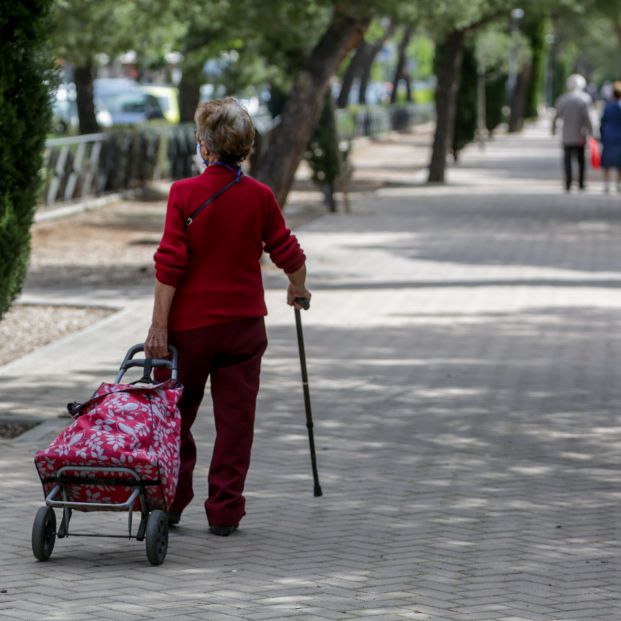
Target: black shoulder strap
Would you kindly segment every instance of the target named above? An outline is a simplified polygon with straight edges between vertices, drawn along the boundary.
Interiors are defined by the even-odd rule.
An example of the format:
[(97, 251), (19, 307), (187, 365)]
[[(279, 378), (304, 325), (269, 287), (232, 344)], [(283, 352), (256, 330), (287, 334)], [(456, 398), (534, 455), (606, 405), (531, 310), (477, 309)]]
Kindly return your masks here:
[(188, 227), (204, 209), (208, 206), (223, 194), (234, 185), (240, 181), (242, 174), (241, 167), (236, 173), (235, 179), (222, 188), (212, 195), (203, 203), (187, 218), (185, 222), (185, 226)]

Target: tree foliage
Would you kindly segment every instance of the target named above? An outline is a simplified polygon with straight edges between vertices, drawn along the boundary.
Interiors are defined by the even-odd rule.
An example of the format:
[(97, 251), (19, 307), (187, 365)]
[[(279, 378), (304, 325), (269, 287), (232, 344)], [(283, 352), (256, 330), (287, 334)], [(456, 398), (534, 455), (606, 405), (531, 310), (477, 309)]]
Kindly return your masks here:
[(551, 34), (553, 38), (552, 51), (556, 67), (557, 79), (555, 85), (555, 93), (561, 92), (564, 87), (565, 78), (574, 70), (583, 73), (592, 81), (599, 84), (606, 80), (618, 79), (621, 74), (621, 55), (618, 50), (621, 45), (621, 29), (617, 24), (615, 9), (619, 3), (609, 2), (610, 6), (596, 4), (591, 11), (581, 19), (575, 19), (570, 15), (555, 15), (551, 22)]
[(0, 13), (0, 120), (2, 127), (2, 139), (0, 143), (0, 316), (4, 314), (21, 289), (26, 272), (30, 248), (30, 229), (38, 195), (44, 143), (50, 120), (50, 90), (55, 78), (48, 41), (50, 0), (33, 0), (29, 2), (5, 2)]
[(180, 24), (172, 18), (171, 8), (165, 0), (54, 0), (53, 7), (54, 28), (53, 37), (57, 57), (73, 65), (80, 130), (81, 134), (99, 131), (93, 99), (93, 84), (97, 56), (102, 55), (113, 58), (122, 52), (132, 50), (143, 55), (152, 50), (169, 48), (176, 32), (180, 31)]
[(142, 54), (155, 50), (170, 50), (175, 40), (185, 30), (185, 26), (174, 11), (171, 3), (164, 0), (54, 0), (52, 6), (52, 16), (54, 25), (53, 40), (57, 56), (68, 61), (77, 66), (83, 66), (93, 62), (98, 54), (104, 54), (112, 58), (121, 53), (132, 50)]

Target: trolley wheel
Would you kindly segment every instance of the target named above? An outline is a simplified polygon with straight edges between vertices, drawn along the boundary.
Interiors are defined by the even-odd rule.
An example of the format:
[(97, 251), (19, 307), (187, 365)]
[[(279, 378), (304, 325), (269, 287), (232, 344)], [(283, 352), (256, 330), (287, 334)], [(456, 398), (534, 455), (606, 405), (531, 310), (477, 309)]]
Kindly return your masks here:
[(33, 524), (32, 535), (32, 548), (34, 556), (40, 561), (47, 561), (51, 555), (54, 547), (56, 536), (56, 518), (54, 510), (50, 507), (40, 507), (37, 513)]
[(150, 513), (147, 523), (146, 534), (146, 551), (149, 562), (153, 565), (157, 565), (162, 564), (167, 554), (168, 542), (168, 523), (166, 513), (160, 510), (155, 510)]

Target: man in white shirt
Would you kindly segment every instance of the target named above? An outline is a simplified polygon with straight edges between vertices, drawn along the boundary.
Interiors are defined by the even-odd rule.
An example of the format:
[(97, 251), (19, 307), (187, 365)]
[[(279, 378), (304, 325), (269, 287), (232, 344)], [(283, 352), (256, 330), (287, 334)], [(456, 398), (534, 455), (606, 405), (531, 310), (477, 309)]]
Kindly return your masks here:
[(572, 159), (577, 158), (579, 170), (578, 180), (580, 190), (585, 190), (585, 148), (587, 140), (593, 131), (590, 115), (592, 104), (592, 98), (585, 92), (586, 82), (584, 77), (578, 74), (572, 74), (567, 81), (568, 92), (559, 97), (556, 103), (556, 113), (552, 126), (552, 133), (555, 134), (558, 119), (562, 119), (563, 123), (562, 134), (562, 140), (564, 151), (565, 185), (566, 192), (570, 191), (573, 179), (572, 168)]

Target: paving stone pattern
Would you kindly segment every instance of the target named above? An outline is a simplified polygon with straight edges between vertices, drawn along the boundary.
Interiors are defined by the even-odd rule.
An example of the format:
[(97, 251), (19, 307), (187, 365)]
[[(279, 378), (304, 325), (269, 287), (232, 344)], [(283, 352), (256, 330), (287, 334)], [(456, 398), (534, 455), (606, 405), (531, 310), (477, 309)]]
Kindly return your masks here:
[[(149, 567), (142, 544), (120, 540), (70, 538), (59, 542), (49, 563), (36, 563), (30, 552), (30, 527), (41, 497), (31, 458), (39, 444), (1, 440), (0, 619), (142, 619), (275, 620), (408, 619), (442, 621), (617, 621), (621, 620), (619, 518), (621, 495), (618, 357), (621, 298), (621, 197), (601, 195), (595, 181), (586, 194), (561, 194), (557, 144), (536, 129), (522, 137), (497, 139), (484, 153), (471, 147), (446, 188), (422, 186), (405, 161), (392, 161), (403, 177), (378, 192), (355, 197), (352, 214), (323, 217), (298, 231), (310, 258), (314, 296), (312, 311), (303, 314), (323, 498), (313, 498), (293, 317), (283, 302), (283, 278), (267, 273), (270, 348), (265, 360), (252, 466), (247, 485), (248, 513), (238, 533), (226, 539), (208, 536), (202, 505), (212, 435), (211, 406), (205, 403), (196, 430), (200, 451), (195, 500), (171, 534), (168, 558), (162, 567)], [(101, 359), (92, 361), (93, 374), (114, 371), (114, 322), (108, 318), (105, 330), (87, 332), (88, 341), (101, 338)], [(74, 528), (89, 532), (124, 531), (122, 515), (77, 514)], [(124, 327), (134, 324), (139, 341), (149, 306), (147, 298), (118, 317)], [(36, 384), (36, 362), (52, 352), (62, 367), (63, 343), (30, 355), (31, 385)], [(28, 367), (15, 365), (0, 375), (16, 399), (18, 377)], [(391, 143), (373, 145), (391, 163)], [(67, 340), (75, 348), (81, 336)]]

